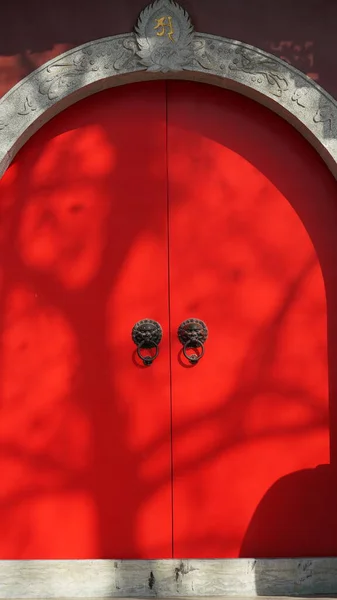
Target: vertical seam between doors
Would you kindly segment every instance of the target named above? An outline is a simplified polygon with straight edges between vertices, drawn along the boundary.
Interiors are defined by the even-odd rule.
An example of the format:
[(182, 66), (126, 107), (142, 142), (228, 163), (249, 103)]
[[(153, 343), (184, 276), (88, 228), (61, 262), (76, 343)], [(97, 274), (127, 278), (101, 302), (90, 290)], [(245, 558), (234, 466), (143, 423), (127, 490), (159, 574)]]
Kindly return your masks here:
[(168, 321), (169, 329), (168, 333), (169, 337), (169, 380), (170, 422), (170, 448), (171, 494), (171, 530), (172, 558), (174, 558), (174, 496), (173, 457), (173, 417), (172, 394), (172, 338), (171, 315), (171, 278), (170, 247), (170, 215), (169, 192), (169, 175), (168, 152), (168, 81), (165, 81), (165, 88), (166, 114), (166, 191), (167, 213), (167, 252), (168, 266), (167, 270), (168, 284)]

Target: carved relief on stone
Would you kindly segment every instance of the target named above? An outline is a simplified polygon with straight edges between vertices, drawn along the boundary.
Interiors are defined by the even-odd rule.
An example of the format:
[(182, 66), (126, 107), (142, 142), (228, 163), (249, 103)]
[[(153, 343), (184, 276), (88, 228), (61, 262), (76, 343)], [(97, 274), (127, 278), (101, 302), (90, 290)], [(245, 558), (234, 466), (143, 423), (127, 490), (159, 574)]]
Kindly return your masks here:
[(194, 53), (193, 58), (193, 62), (196, 63), (203, 68), (207, 70), (216, 69), (217, 65), (219, 62), (218, 60), (214, 60), (213, 55), (216, 47), (215, 43), (211, 41), (208, 45), (206, 40), (200, 39), (193, 40), (193, 49)]
[(27, 115), (32, 112), (34, 112), (37, 108), (36, 104), (33, 101), (30, 96), (27, 95), (23, 102), (23, 106), (22, 107), (18, 112), (18, 114), (23, 116)]
[(193, 51), (194, 29), (189, 16), (185, 10), (175, 2), (171, 0), (156, 0), (142, 11), (135, 27), (135, 32), (138, 49), (137, 53), (140, 59), (140, 64), (144, 66), (149, 71), (160, 71), (164, 72), (181, 70), (185, 68), (191, 61), (193, 57)]
[(229, 66), (229, 70), (239, 72), (250, 74), (252, 83), (267, 84), (270, 92), (274, 95), (278, 97), (282, 96), (283, 92), (288, 91), (288, 81), (280, 71), (280, 67), (277, 61), (274, 61), (270, 58), (240, 48), (235, 51), (236, 56)]
[(64, 94), (65, 90), (76, 87), (81, 76), (91, 71), (97, 71), (99, 68), (96, 63), (96, 59), (91, 56), (92, 52), (89, 48), (78, 53), (64, 61), (57, 62), (48, 66), (45, 72), (47, 75), (40, 84), (39, 91), (42, 95), (47, 95), (50, 100), (55, 99)]
[(215, 64), (212, 55), (212, 51), (208, 51), (206, 39), (195, 38), (194, 28), (189, 15), (175, 0), (156, 0), (142, 11), (135, 27), (135, 34), (137, 45), (137, 54), (139, 58), (139, 64), (145, 67), (149, 71), (159, 72), (180, 71), (186, 69), (191, 69), (193, 65), (198, 65), (206, 70), (214, 68)]
[(297, 103), (297, 105), (302, 107), (305, 108), (306, 106), (306, 98), (308, 94), (309, 90), (308, 88), (300, 87), (296, 88), (291, 97), (292, 101), (296, 103)]
[[(114, 70), (119, 71), (128, 69), (132, 68), (132, 66), (136, 67), (138, 61), (133, 65), (134, 58), (136, 57), (138, 49), (137, 45), (133, 37), (130, 36), (123, 40), (119, 40), (119, 46), (118, 50), (117, 55), (113, 63)], [(105, 66), (105, 68), (109, 68), (108, 62)]]
[(335, 131), (336, 127), (336, 109), (332, 105), (327, 103), (319, 107), (313, 117), (313, 121), (316, 123), (322, 123), (327, 125), (329, 132)]

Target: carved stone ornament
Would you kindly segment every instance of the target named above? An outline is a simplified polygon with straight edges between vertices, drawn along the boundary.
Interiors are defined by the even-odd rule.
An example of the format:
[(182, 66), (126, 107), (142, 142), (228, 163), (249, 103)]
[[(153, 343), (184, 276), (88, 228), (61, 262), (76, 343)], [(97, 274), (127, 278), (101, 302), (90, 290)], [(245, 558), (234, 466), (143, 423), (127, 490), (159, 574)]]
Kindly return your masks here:
[(184, 66), (190, 62), (193, 55), (193, 49), (192, 45), (194, 36), (194, 30), (189, 16), (185, 10), (175, 2), (167, 0), (156, 0), (155, 2), (144, 9), (140, 15), (135, 28), (136, 38), (139, 49), (137, 53), (141, 60), (140, 63), (146, 67), (148, 71), (160, 71), (165, 72), (173, 70), (182, 70)]
[(19, 149), (41, 126), (66, 107), (91, 94), (106, 88), (133, 82), (170, 78), (198, 81), (231, 89), (262, 103), (285, 119), (306, 137), (319, 153), (337, 178), (337, 102), (314, 81), (284, 61), (261, 50), (240, 42), (213, 35), (196, 32), (187, 12), (175, 0), (156, 0), (141, 11), (135, 26), (135, 31), (94, 41), (75, 48), (49, 61), (17, 84), (0, 101), (0, 175), (2, 175)]

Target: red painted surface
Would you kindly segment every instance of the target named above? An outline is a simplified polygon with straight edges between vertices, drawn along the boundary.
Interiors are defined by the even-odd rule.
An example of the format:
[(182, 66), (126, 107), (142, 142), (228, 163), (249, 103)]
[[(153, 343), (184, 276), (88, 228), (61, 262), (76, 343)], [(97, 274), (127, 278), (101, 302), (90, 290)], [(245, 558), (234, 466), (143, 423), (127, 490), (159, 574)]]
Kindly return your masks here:
[(131, 330), (137, 320), (151, 316), (168, 331), (166, 166), (165, 83), (135, 87), (131, 95), (127, 87), (104, 92), (70, 108), (49, 123), (25, 146), (1, 183), (2, 226), (1, 353), (1, 412), (0, 557), (5, 558), (87, 558), (171, 556), (170, 419), (168, 338), (163, 339), (160, 358), (151, 369), (140, 368), (134, 360)]
[[(160, 558), (175, 557), (299, 556), (337, 553), (334, 478), (329, 462), (329, 440), (325, 293), (317, 251), (333, 298), (335, 257), (330, 241), (336, 234), (335, 181), (310, 146), (286, 123), (262, 107), (233, 93), (192, 83), (170, 82), (143, 84), (106, 91), (73, 106), (56, 117), (26, 144), (0, 183), (1, 228), (0, 317), (1, 349), (0, 472), (0, 558)], [(164, 331), (159, 357), (149, 369), (137, 364), (130, 335), (133, 324), (145, 316), (160, 321)], [(184, 363), (175, 330), (188, 317), (202, 318), (210, 329), (203, 360), (192, 368)], [(330, 339), (335, 340), (333, 318), (329, 326)]]
[[(313, 151), (290, 126), (262, 107), (235, 94), (200, 85), (173, 82), (169, 84), (168, 141), (170, 220), (170, 290), (172, 334), (172, 386), (174, 481), (174, 553), (176, 557), (215, 557), (305, 555), (326, 549), (326, 534), (319, 524), (314, 532), (315, 514), (310, 519), (294, 482), (277, 494), (272, 507), (250, 533), (249, 541), (245, 536), (259, 504), (271, 486), (285, 475), (329, 461), (328, 406), (326, 338), (326, 307), (323, 280), (315, 249), (299, 216), (315, 204), (329, 202), (335, 195), (334, 181)], [(203, 319), (210, 329), (204, 357), (197, 366), (186, 366), (175, 331), (181, 321), (191, 317)], [(323, 487), (316, 486), (308, 499), (311, 506), (317, 506)], [(299, 508), (297, 512), (290, 508), (296, 493)], [(277, 535), (272, 531), (280, 519)], [(326, 504), (324, 510), (335, 510)]]

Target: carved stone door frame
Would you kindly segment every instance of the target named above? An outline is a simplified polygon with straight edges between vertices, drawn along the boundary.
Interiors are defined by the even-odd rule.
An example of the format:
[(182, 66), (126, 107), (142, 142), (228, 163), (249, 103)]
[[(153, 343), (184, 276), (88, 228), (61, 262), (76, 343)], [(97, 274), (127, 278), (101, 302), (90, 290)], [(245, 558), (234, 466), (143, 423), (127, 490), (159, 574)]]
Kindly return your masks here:
[[(17, 152), (32, 135), (55, 115), (79, 100), (107, 88), (135, 82), (157, 79), (179, 79), (196, 81), (231, 89), (259, 102), (275, 112), (297, 129), (314, 146), (336, 178), (337, 174), (337, 102), (315, 82), (285, 62), (259, 49), (237, 41), (194, 31), (189, 15), (174, 0), (157, 0), (142, 11), (133, 32), (93, 41), (73, 49), (49, 61), (17, 84), (0, 101), (0, 176), (4, 174)], [(0, 561), (0, 598), (113, 597), (164, 597), (240, 595), (296, 595), (331, 594), (337, 591), (337, 558), (317, 558), (312, 560), (304, 559), (173, 560), (133, 561), (97, 560), (89, 561)], [(258, 572), (260, 588), (256, 585)]]
[(296, 128), (315, 148), (335, 176), (337, 175), (337, 101), (315, 82), (286, 62), (259, 49), (240, 42), (221, 37), (194, 31), (190, 17), (174, 0), (158, 0), (142, 11), (133, 32), (93, 41), (75, 48), (49, 61), (22, 80), (0, 100), (0, 176), (4, 173), (17, 152), (34, 133), (54, 116), (72, 104), (83, 98), (107, 88), (135, 82), (157, 79), (177, 79), (192, 80), (230, 89), (254, 99), (278, 114)]

